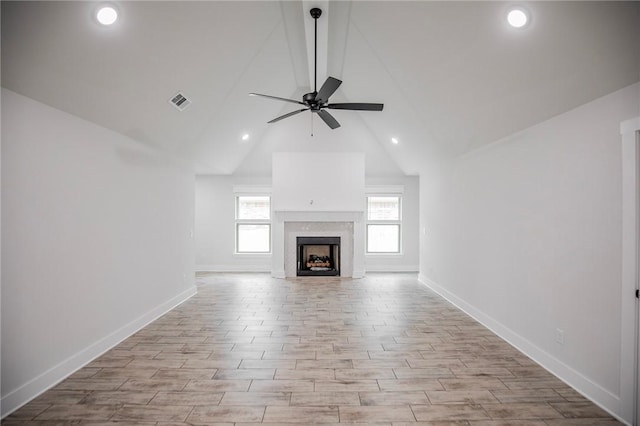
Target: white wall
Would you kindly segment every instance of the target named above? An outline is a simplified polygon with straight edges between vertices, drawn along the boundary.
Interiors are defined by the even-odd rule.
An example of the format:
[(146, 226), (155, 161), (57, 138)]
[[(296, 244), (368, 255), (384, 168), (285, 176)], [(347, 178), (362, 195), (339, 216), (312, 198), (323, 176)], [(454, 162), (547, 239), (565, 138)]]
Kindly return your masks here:
[(273, 186), (273, 193), (272, 202), (274, 211), (362, 211), (365, 185), (365, 157), (363, 153), (287, 153), (279, 152), (273, 154), (273, 168), (272, 172)]
[[(256, 271), (267, 272), (271, 271), (271, 255), (234, 254), (235, 248), (234, 219), (235, 215), (234, 194), (234, 186), (271, 186), (271, 177), (197, 175), (196, 181), (195, 243), (196, 247), (196, 271)], [(403, 254), (396, 256), (392, 255), (366, 256), (365, 266), (368, 271), (417, 271), (419, 244), (418, 235), (419, 218), (418, 209), (418, 177), (366, 177), (365, 181), (366, 185), (404, 185), (403, 214)], [(364, 210), (365, 196), (361, 196), (360, 209)]]
[(272, 178), (207, 175), (198, 175), (196, 179), (195, 204), (195, 223), (196, 271), (252, 271), (267, 272), (271, 270), (271, 256), (267, 254), (235, 254), (235, 199), (234, 186), (256, 186), (262, 187), (270, 186)]
[(193, 269), (193, 238), (194, 177), (189, 170), (123, 136), (9, 91), (2, 89), (2, 414), (7, 414), (169, 309), (194, 294)]
[[(421, 177), (421, 225), (427, 230), (421, 241), (422, 253), (420, 263), (421, 277), (425, 282), (508, 339), (579, 390), (615, 414), (620, 412), (621, 278), (621, 161), (620, 122), (637, 116), (640, 111), (640, 84), (636, 84), (537, 125), (456, 160), (434, 173), (427, 171)], [(555, 341), (559, 328), (564, 334), (564, 345)]]

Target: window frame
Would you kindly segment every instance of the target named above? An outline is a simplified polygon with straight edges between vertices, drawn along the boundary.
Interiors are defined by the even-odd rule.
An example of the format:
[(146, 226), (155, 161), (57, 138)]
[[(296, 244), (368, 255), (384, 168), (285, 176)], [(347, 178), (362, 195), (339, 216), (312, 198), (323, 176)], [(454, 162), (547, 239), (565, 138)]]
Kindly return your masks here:
[[(403, 193), (367, 193), (365, 199), (365, 254), (368, 256), (377, 256), (381, 255), (386, 256), (394, 256), (403, 254), (402, 222), (403, 216)], [(369, 230), (371, 225), (393, 225), (398, 227), (398, 251), (369, 251)], [(377, 197), (381, 197), (398, 198), (398, 219), (370, 219), (369, 214), (369, 210), (370, 198), (374, 198)]]
[[(242, 193), (234, 193), (235, 212), (234, 221), (234, 233), (235, 237), (234, 254), (242, 256), (251, 255), (272, 255), (272, 201), (271, 193), (257, 192), (244, 192)], [(266, 225), (268, 228), (268, 251), (239, 251), (239, 239), (241, 225)], [(264, 197), (269, 199), (269, 217), (266, 219), (239, 219), (240, 207), (240, 199), (243, 197)]]

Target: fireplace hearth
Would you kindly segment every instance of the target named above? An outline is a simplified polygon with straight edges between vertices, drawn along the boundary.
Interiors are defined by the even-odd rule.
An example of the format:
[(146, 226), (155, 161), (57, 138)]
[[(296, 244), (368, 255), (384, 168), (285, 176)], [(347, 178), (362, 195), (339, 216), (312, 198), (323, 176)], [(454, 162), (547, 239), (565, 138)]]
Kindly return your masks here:
[(340, 237), (303, 237), (296, 237), (297, 247), (297, 276), (340, 276)]

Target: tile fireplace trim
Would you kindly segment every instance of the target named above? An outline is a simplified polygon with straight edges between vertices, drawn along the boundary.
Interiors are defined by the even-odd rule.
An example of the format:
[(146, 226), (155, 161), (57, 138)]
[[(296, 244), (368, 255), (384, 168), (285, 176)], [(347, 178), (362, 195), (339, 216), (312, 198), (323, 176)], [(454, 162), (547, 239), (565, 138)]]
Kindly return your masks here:
[(276, 278), (285, 278), (285, 222), (314, 222), (321, 223), (342, 222), (353, 223), (353, 251), (352, 272), (350, 276), (354, 278), (364, 278), (364, 211), (281, 211), (276, 210), (273, 215), (274, 219), (272, 226), (272, 276)]

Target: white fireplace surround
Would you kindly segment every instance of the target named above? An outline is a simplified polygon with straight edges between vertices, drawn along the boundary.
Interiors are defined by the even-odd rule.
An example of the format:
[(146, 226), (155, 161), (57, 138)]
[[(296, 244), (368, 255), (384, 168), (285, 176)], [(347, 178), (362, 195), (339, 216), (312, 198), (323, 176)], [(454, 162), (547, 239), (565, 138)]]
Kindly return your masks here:
[(278, 278), (296, 277), (296, 236), (335, 236), (341, 238), (340, 262), (341, 266), (341, 277), (360, 278), (364, 276), (364, 232), (363, 211), (275, 211), (272, 226), (272, 276)]

